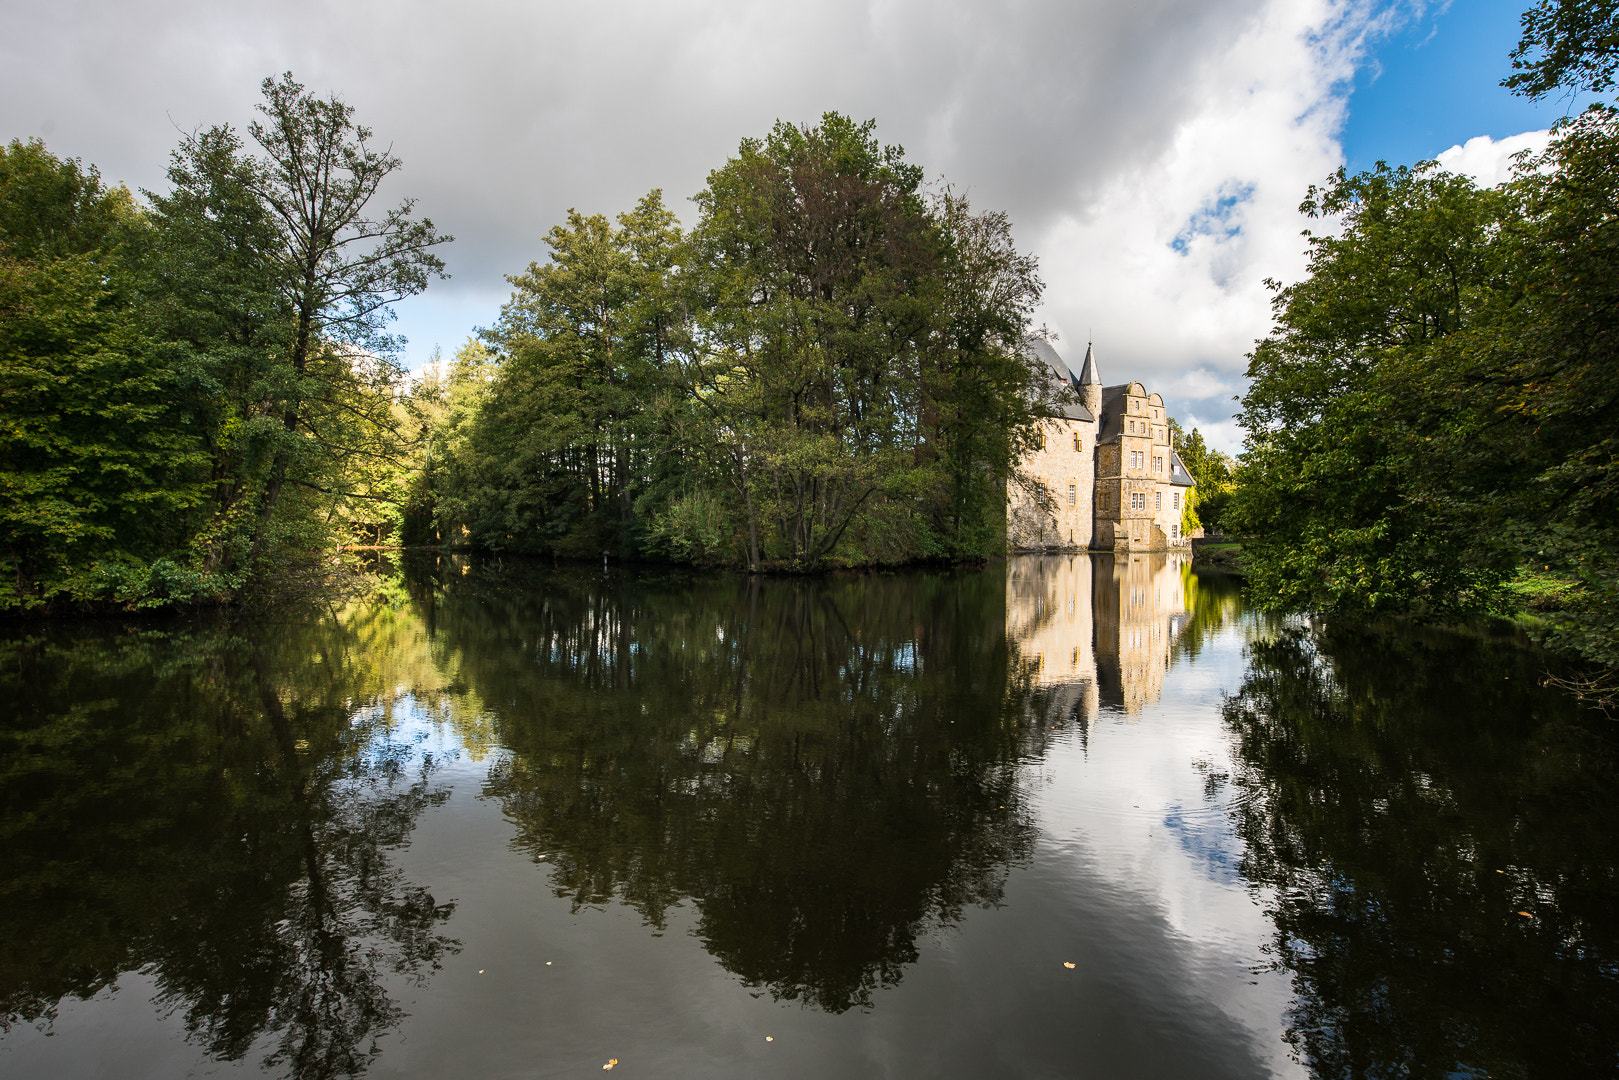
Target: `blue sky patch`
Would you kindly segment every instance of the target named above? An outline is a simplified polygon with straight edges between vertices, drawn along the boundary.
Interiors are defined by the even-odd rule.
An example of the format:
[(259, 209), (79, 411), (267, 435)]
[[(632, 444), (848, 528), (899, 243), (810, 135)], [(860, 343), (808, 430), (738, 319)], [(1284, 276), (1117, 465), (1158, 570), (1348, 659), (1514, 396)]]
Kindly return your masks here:
[(1223, 240), (1239, 235), (1242, 226), (1232, 220), (1235, 208), (1252, 197), (1255, 188), (1253, 184), (1240, 184), (1230, 181), (1221, 187), (1216, 197), (1199, 208), (1187, 221), (1181, 230), (1170, 243), (1171, 248), (1186, 256), (1193, 240), (1200, 236), (1215, 236)]

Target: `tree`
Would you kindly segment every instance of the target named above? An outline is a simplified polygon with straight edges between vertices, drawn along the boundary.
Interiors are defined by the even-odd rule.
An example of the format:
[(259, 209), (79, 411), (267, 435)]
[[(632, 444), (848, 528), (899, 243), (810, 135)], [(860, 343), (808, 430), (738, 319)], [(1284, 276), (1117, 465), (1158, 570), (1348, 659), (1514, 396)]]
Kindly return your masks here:
[(1467, 499), (1451, 497), (1474, 482), (1488, 482), (1502, 462), (1485, 456), (1437, 460), (1431, 453), (1435, 435), (1477, 433), (1475, 411), (1439, 414), (1427, 407), (1437, 364), (1452, 365), (1457, 335), (1487, 332), (1510, 301), (1501, 231), (1509, 216), (1505, 198), (1428, 164), (1347, 176), (1341, 169), (1323, 189), (1312, 188), (1301, 211), (1338, 219), (1339, 229), (1310, 236), (1310, 273), (1296, 285), (1275, 288), (1275, 329), (1251, 354), (1241, 420), (1248, 444), (1228, 518), (1250, 538), (1245, 544), (1252, 590), (1266, 604), (1356, 616), (1396, 613), (1451, 617), (1493, 610), (1513, 559), (1502, 544), (1480, 536)]
[(1025, 347), (1032, 315), (1043, 290), (1036, 258), (1016, 250), (1009, 216), (999, 211), (973, 212), (966, 197), (946, 188), (931, 201), (930, 213), (940, 232), (939, 272), (941, 305), (939, 327), (925, 356), (922, 377), (921, 425), (925, 442), (920, 451), (941, 473), (932, 487), (934, 548), (928, 551), (958, 558), (982, 557), (1004, 545), (1007, 485), (1012, 482), (1015, 464), (1040, 436), (1039, 418), (1051, 408), (1052, 383), (1035, 372)]
[[(177, 402), (184, 389), (176, 372), (160, 362), (139, 317), (134, 265), (151, 229), (126, 189), (104, 189), (94, 168), (55, 158), (38, 141), (0, 148), (0, 397), (6, 419), (0, 437), (0, 608), (36, 607), (58, 599), (85, 603), (111, 596), (134, 603), (143, 599), (156, 563), (184, 538), (175, 521), (203, 498), (200, 446)], [(165, 562), (158, 575), (176, 568)]]
[(1218, 529), (1232, 495), (1234, 462), (1228, 455), (1207, 445), (1199, 430), (1195, 428), (1189, 436), (1184, 434), (1177, 423), (1171, 418), (1170, 425), (1175, 450), (1196, 485), (1186, 493), (1186, 507), (1182, 522), (1182, 535), (1189, 535), (1199, 527)]
[(679, 445), (653, 444), (661, 373), (677, 344), (681, 315), (669, 292), (682, 234), (657, 190), (615, 220), (574, 211), (546, 236), (550, 259), (510, 278), (515, 290), (497, 325), (483, 336), (497, 359), (462, 444), (456, 464), (441, 456), (441, 467), (469, 470), (465, 494), (453, 495), (445, 487), (439, 527), (466, 527), (471, 541), (487, 548), (594, 556), (605, 550), (628, 554), (636, 545), (638, 506), (664, 468), (657, 449), (678, 457)]
[(1601, 94), (1613, 88), (1615, 68), (1619, 66), (1619, 0), (1541, 0), (1521, 17), (1522, 38), (1510, 56), (1516, 73), (1502, 80), (1502, 85), (1521, 95), (1538, 100), (1558, 89), (1583, 90)]
[[(745, 565), (755, 569), (768, 563), (806, 569), (837, 563), (982, 556), (1004, 542), (1004, 487), (1018, 450), (1035, 438), (1030, 400), (1039, 384), (1021, 348), (1040, 285), (1033, 260), (1016, 252), (1005, 215), (974, 215), (965, 200), (947, 190), (931, 202), (921, 193), (921, 169), (875, 138), (873, 125), (828, 112), (814, 128), (779, 123), (764, 140), (744, 140), (736, 157), (714, 172), (697, 200), (702, 216), (692, 236), (693, 345), (680, 376), (693, 410), (705, 418), (705, 483), (685, 498), (686, 520), (739, 536)], [(719, 508), (730, 508), (730, 524), (715, 526)]]
[(253, 121), (248, 130), (264, 152), (249, 172), (251, 189), (269, 210), (276, 224), (279, 263), (276, 283), (293, 319), (281, 397), (281, 421), (287, 433), (305, 432), (304, 444), (286, 444), (277, 451), (266, 490), (265, 513), (274, 508), (284, 482), (314, 483), (296, 474), (301, 453), (354, 457), (374, 453), (344, 437), (340, 424), (357, 416), (369, 430), (393, 428), (380, 409), (379, 390), (389, 389), (400, 374), (392, 359), (397, 343), (384, 329), (392, 316), (389, 304), (424, 290), (432, 277), (446, 277), (442, 260), (430, 250), (454, 238), (438, 233), (430, 220), (413, 218), (414, 200), (408, 198), (376, 219), (365, 211), (382, 182), (403, 164), (391, 151), (370, 147), (371, 129), (353, 123), (354, 108), (334, 96), (320, 100), (287, 74), (262, 82), (261, 121)]
[(885, 491), (897, 492), (910, 478), (916, 434), (920, 358), (930, 314), (917, 289), (930, 274), (932, 253), (918, 167), (905, 161), (902, 148), (878, 144), (873, 127), (829, 112), (813, 129), (779, 122), (765, 140), (744, 139), (736, 157), (710, 175), (707, 188), (695, 198), (702, 215), (692, 239), (705, 276), (698, 334), (700, 357), (689, 383), (695, 400), (714, 415), (714, 428), (731, 463), (730, 478), (744, 513), (749, 567), (757, 567), (769, 555), (805, 569), (826, 561), (860, 513)]
[(1395, 612), (1443, 619), (1514, 610), (1507, 586), (1521, 567), (1558, 572), (1571, 584), (1558, 605), (1530, 628), (1550, 646), (1580, 655), (1596, 666), (1585, 690), (1610, 701), (1619, 659), (1619, 499), (1613, 471), (1619, 427), (1619, 112), (1599, 106), (1559, 128), (1545, 154), (1520, 163), (1512, 182), (1487, 192), (1430, 164), (1333, 179), (1304, 209), (1340, 218), (1338, 234), (1313, 237), (1309, 277), (1277, 293), (1277, 327), (1252, 355), (1242, 421), (1249, 439), (1230, 516), (1249, 534), (1250, 582), (1262, 603), (1356, 616)]

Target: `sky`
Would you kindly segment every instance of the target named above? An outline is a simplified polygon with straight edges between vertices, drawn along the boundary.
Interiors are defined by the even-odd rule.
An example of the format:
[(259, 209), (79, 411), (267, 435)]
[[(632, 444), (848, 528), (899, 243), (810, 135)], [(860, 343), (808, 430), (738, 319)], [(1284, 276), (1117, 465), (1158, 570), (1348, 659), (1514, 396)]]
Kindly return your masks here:
[(1270, 325), (1266, 279), (1297, 280), (1305, 266), (1298, 202), (1333, 170), (1438, 157), (1447, 167), (1498, 183), (1511, 152), (1544, 144), (1544, 130), (1580, 102), (1527, 103), (1501, 89), (1525, 0), (1009, 0), (823, 0), (820, 4), (718, 0), (600, 0), (587, 4), (523, 0), (291, 0), (255, 5), (225, 0), (0, 0), (0, 139), (37, 137), (134, 188), (162, 190), (168, 154), (183, 132), (218, 123), (246, 126), (265, 76), (288, 70), (315, 92), (339, 94), (404, 162), (383, 197), (407, 198), (457, 241), (442, 250), (452, 277), (397, 306), (407, 365), (418, 369), (438, 347), (449, 355), (478, 327), (492, 324), (510, 291), (504, 278), (545, 257), (544, 234), (571, 209), (616, 214), (653, 187), (691, 224), (691, 198), (744, 137), (763, 135), (777, 119), (810, 124), (829, 109), (877, 122), (877, 135), (984, 208), (1009, 212), (1020, 248), (1038, 256), (1047, 290), (1037, 319), (1057, 335), (1057, 350), (1076, 360), (1093, 339), (1105, 382), (1137, 380), (1164, 394), (1172, 414), (1234, 453), (1242, 437), (1232, 418), (1248, 352)]

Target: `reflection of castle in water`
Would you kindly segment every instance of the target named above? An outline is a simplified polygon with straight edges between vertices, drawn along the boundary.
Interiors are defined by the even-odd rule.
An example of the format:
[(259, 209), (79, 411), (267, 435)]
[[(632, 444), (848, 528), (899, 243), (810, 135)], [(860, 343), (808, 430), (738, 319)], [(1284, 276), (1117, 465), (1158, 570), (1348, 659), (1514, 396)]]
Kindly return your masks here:
[(1018, 556), (1008, 563), (1006, 628), (1008, 639), (1018, 647), (1033, 683), (1045, 690), (1056, 713), (1087, 723), (1104, 703), (1133, 715), (1159, 698), (1175, 640), (1188, 623), (1184, 570), (1188, 557), (1179, 553), (1147, 553), (1131, 555)]

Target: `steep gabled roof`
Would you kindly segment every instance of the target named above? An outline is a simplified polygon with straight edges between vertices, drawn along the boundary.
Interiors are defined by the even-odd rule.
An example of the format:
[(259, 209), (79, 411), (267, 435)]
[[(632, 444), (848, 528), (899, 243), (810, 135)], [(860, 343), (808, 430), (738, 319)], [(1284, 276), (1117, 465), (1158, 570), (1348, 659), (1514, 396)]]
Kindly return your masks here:
[(1097, 437), (1099, 441), (1106, 441), (1122, 433), (1124, 411), (1120, 403), (1131, 383), (1126, 383), (1102, 388), (1102, 403), (1099, 429)]
[(1169, 482), (1173, 485), (1187, 487), (1196, 487), (1195, 482), (1176, 451), (1172, 449), (1170, 456), (1171, 460), (1170, 465)]
[(1056, 380), (1069, 385), (1073, 385), (1073, 377), (1066, 364), (1048, 340), (1042, 337), (1032, 336), (1025, 340), (1025, 348), (1029, 355), (1046, 366)]
[[(1047, 368), (1053, 380), (1067, 390), (1078, 392), (1078, 386), (1069, 368), (1051, 344), (1043, 337), (1030, 337), (1025, 340), (1025, 347), (1029, 356)], [(1056, 412), (1064, 418), (1076, 420), (1091, 421), (1095, 419), (1086, 406), (1078, 402), (1066, 402), (1057, 407)]]

